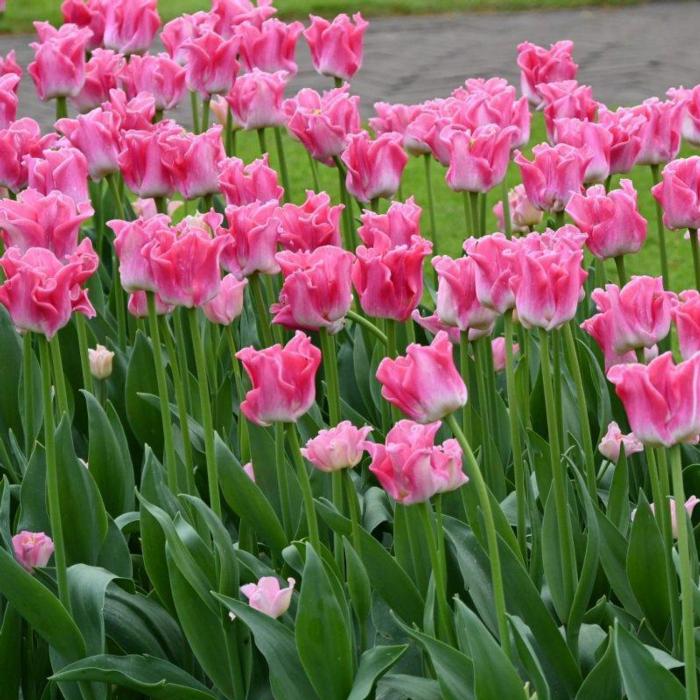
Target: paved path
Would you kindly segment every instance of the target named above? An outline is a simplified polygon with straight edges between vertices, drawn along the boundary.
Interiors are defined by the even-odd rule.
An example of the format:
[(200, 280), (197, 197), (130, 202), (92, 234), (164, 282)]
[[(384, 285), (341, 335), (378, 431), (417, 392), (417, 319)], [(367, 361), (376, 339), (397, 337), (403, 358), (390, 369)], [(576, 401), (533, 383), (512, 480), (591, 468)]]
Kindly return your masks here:
[[(448, 94), (467, 77), (502, 75), (517, 84), (516, 45), (525, 40), (546, 44), (565, 37), (576, 41), (575, 57), (580, 66), (579, 80), (593, 86), (596, 98), (610, 104), (634, 104), (651, 95), (662, 96), (669, 86), (692, 86), (700, 82), (700, 50), (697, 43), (700, 26), (700, 2), (661, 2), (642, 6), (614, 9), (586, 9), (567, 11), (443, 15), (439, 16), (389, 18), (372, 20), (367, 34), (364, 67), (353, 83), (353, 89), (361, 95), (364, 113), (367, 117), (375, 100), (410, 102)], [(21, 94), (21, 110), (47, 127), (52, 123), (53, 105), (43, 105), (36, 99), (32, 83), (25, 77)], [(327, 87), (329, 81), (313, 73), (305, 43), (300, 39), (298, 55), (300, 71), (292, 86)], [(26, 66), (32, 56), (27, 36), (0, 38), (0, 54), (15, 49), (22, 64)]]

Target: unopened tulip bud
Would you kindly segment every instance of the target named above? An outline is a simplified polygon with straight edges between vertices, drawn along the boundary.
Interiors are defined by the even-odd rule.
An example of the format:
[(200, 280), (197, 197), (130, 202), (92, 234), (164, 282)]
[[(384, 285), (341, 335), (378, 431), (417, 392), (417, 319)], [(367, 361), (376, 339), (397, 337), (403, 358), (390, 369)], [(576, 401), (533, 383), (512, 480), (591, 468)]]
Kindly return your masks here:
[(114, 353), (99, 343), (94, 349), (88, 349), (89, 362), (90, 366), (90, 371), (94, 378), (101, 380), (108, 378), (112, 373), (112, 369)]

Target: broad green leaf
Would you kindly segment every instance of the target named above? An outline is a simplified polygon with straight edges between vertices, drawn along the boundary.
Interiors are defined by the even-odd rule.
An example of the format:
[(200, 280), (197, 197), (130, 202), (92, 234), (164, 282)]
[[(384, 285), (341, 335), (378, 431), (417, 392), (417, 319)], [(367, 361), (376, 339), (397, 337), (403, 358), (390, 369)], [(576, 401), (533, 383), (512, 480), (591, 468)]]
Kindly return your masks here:
[(390, 674), (381, 678), (377, 686), (376, 700), (405, 700), (409, 698), (413, 700), (443, 700), (443, 696), (438, 682), (434, 680), (401, 674)]
[(542, 560), (545, 577), (548, 584), (554, 605), (560, 620), (564, 621), (568, 619), (572, 601), (571, 595), (567, 596), (564, 584), (563, 573), (564, 563), (561, 558), (560, 531), (557, 518), (554, 489), (550, 489), (545, 506), (541, 532), (542, 552)]
[(351, 692), (346, 700), (365, 700), (371, 693), (379, 678), (389, 670), (401, 657), (407, 649), (409, 645), (393, 645), (391, 646), (377, 646), (367, 650), (362, 655), (357, 673), (354, 680)]
[(18, 335), (4, 306), (0, 310), (0, 365), (2, 369), (0, 376), (0, 429), (5, 437), (10, 430), (16, 435), (22, 435), (22, 427), (20, 413), (18, 409), (18, 380), (22, 371), (22, 352)]
[(366, 571), (361, 559), (347, 538), (343, 538), (343, 542), (345, 554), (347, 585), (351, 603), (359, 623), (364, 625), (369, 616), (371, 608), (371, 585)]
[(621, 700), (622, 696), (621, 680), (615, 655), (614, 641), (611, 634), (606, 650), (598, 662), (584, 680), (576, 696), (576, 700), (599, 700), (603, 698), (611, 700)]
[(509, 617), (513, 639), (515, 643), (514, 647), (529, 678), (537, 693), (537, 700), (550, 700), (551, 694), (544, 671), (536, 654), (531, 641), (532, 636), (530, 631), (520, 618), (512, 616)]
[(0, 680), (0, 700), (18, 700), (22, 673), (22, 618), (12, 604), (6, 605), (0, 629)]

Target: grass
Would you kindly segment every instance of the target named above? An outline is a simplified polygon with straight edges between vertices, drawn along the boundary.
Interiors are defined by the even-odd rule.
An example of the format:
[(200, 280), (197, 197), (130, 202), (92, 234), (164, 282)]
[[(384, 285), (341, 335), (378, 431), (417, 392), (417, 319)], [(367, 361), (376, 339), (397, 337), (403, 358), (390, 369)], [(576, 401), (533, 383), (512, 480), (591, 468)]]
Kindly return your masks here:
[[(392, 15), (426, 14), (465, 11), (487, 11), (568, 8), (595, 5), (616, 5), (637, 4), (640, 0), (278, 0), (274, 3), (278, 8), (280, 18), (305, 18), (309, 13), (332, 15), (342, 12), (360, 11), (369, 17)], [(55, 24), (61, 21), (60, 0), (29, 0), (25, 3), (18, 0), (9, 0), (6, 14), (0, 20), (0, 33), (22, 33), (33, 32), (33, 20), (48, 20)], [(164, 22), (183, 13), (209, 9), (209, 0), (159, 0), (159, 11)]]
[[(433, 172), (439, 250), (441, 254), (460, 255), (462, 242), (469, 235), (464, 220), (462, 196), (449, 190), (443, 179), (443, 170), (439, 164), (434, 163)], [(649, 222), (647, 240), (641, 251), (636, 255), (626, 257), (628, 274), (643, 274), (657, 276), (661, 275), (654, 202), (649, 191), (652, 184), (649, 167), (638, 167), (630, 175), (639, 194), (639, 204), (641, 212)], [(675, 291), (695, 287), (689, 241), (684, 240), (681, 232), (666, 231), (671, 284)], [(284, 141), (292, 187), (292, 196), (295, 202), (303, 201), (305, 189), (312, 188), (311, 173), (306, 153), (302, 147), (288, 138)], [(403, 183), (403, 195), (405, 199), (413, 193), (417, 202), (425, 208), (427, 204), (423, 165), (419, 158), (411, 158), (406, 170)], [(259, 155), (259, 148), (255, 134), (239, 134), (239, 156), (248, 162)], [(334, 200), (338, 201), (337, 175), (335, 169), (319, 166), (321, 188), (329, 192)], [(537, 112), (533, 124), (531, 144), (536, 144), (545, 140), (545, 130), (541, 114)], [(494, 192), (489, 197), (488, 208), (489, 218), (487, 231), (496, 231), (496, 220), (491, 211), (500, 194)], [(512, 163), (507, 180), (512, 187), (519, 182), (519, 170)], [(617, 281), (616, 267), (611, 263), (607, 271), (609, 280)], [(271, 164), (277, 168), (276, 154), (272, 148)], [(428, 213), (424, 211), (422, 222), (425, 228), (428, 224)], [(692, 150), (685, 148), (681, 156), (692, 155)], [(614, 176), (613, 187), (620, 177)], [(355, 216), (359, 213), (355, 207)]]

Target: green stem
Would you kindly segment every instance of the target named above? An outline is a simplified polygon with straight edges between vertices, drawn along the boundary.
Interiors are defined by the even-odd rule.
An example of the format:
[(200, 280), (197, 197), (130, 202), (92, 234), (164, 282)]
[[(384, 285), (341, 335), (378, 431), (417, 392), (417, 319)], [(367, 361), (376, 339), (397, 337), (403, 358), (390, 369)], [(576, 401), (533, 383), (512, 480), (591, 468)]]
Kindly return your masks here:
[(88, 350), (88, 344), (85, 317), (80, 313), (75, 313), (74, 317), (78, 341), (78, 345), (83, 383), (84, 388), (92, 394), (94, 394), (93, 377), (90, 368)]
[(199, 102), (198, 93), (195, 91), (190, 91), (190, 97), (191, 109), (193, 124), (193, 133), (200, 133), (199, 124)]
[(227, 106), (225, 128), (225, 134), (224, 141), (226, 154), (229, 158), (235, 156), (233, 119), (233, 115), (229, 106)]
[(690, 227), (689, 234), (692, 253), (696, 286), (696, 290), (700, 290), (700, 251), (698, 245), (698, 230)]
[(67, 98), (64, 96), (57, 96), (56, 99), (56, 120), (68, 117), (67, 104)]
[(291, 190), (291, 184), (289, 179), (287, 163), (284, 148), (282, 136), (282, 132), (280, 127), (274, 127), (274, 133), (275, 141), (282, 182), (284, 190), (284, 201), (289, 203), (292, 199)]
[(23, 427), (25, 451), (25, 456), (28, 460), (31, 453), (34, 436), (34, 402), (32, 362), (33, 358), (32, 345), (32, 333), (26, 333), (23, 337), (22, 341), (23, 351), (23, 368), (22, 373), (24, 404), (24, 423)]
[(347, 318), (351, 320), (369, 331), (384, 345), (388, 346), (388, 339), (386, 334), (369, 320), (360, 314), (351, 310), (347, 311)]
[[(472, 386), (469, 375), (469, 349), (468, 332), (462, 332), (460, 335), (460, 373), (465, 384), (471, 392)], [(462, 410), (462, 429), (467, 439), (471, 440), (472, 431), (471, 428), (471, 402), (466, 402)]]
[(221, 517), (222, 513), (219, 487), (218, 468), (215, 452), (214, 432), (208, 384), (207, 366), (203, 344), (199, 326), (199, 320), (196, 308), (191, 308), (188, 313), (190, 322), (190, 327), (197, 374), (197, 381), (199, 390), (202, 425), (204, 433), (205, 449), (210, 506), (216, 515)]
[(494, 597), (494, 603), (500, 640), (502, 648), (507, 657), (511, 659), (511, 654), (504, 587), (497, 533), (488, 488), (469, 444), (461, 430), (453, 413), (445, 419), (462, 449), (466, 459), (465, 464), (467, 475), (476, 492), (480, 507), (482, 511), (487, 541), (487, 546)]
[[(231, 357), (232, 369), (236, 391), (239, 403), (243, 401), (245, 394), (243, 386), (242, 377), (239, 363), (236, 357), (237, 350), (232, 325), (227, 325), (224, 330)], [(244, 463), (248, 461), (250, 450), (248, 424), (243, 414), (239, 410), (238, 423), (239, 444), (241, 461)]]
[(560, 445), (566, 445), (566, 436), (564, 432), (562, 398), (562, 380), (561, 361), (562, 357), (561, 346), (561, 337), (559, 329), (555, 329), (551, 332), (552, 344), (552, 354), (553, 364), (552, 362), (554, 396), (556, 411), (557, 423)]
[(55, 440), (55, 425), (51, 394), (51, 360), (49, 342), (42, 336), (38, 336), (40, 349), (42, 376), (45, 454), (46, 458), (46, 480), (48, 511), (54, 548), (55, 565), (59, 600), (70, 613), (71, 605), (68, 586), (65, 547), (60, 507), (59, 480)]
[(507, 311), (504, 316), (505, 354), (506, 360), (506, 382), (508, 398), (508, 408), (513, 458), (515, 490), (516, 494), (516, 510), (517, 532), (518, 541), (523, 557), (527, 558), (526, 527), (527, 494), (526, 489), (521, 430), (518, 417), (519, 413), (513, 354), (513, 334), (512, 311)]
[(163, 360), (160, 333), (155, 303), (155, 292), (146, 292), (148, 308), (149, 323), (153, 352), (157, 385), (159, 396), (164, 442), (164, 460), (166, 469), (168, 485), (171, 491), (176, 495), (179, 491), (176, 456), (174, 446), (167, 380)]
[(583, 380), (574, 337), (571, 324), (566, 324), (563, 330), (568, 364), (576, 387), (578, 413), (586, 465), (586, 478), (592, 499), (596, 502), (596, 492), (597, 488), (596, 477), (595, 460), (587, 406), (586, 389)]
[(561, 210), (554, 213), (555, 226), (557, 229), (563, 226), (565, 222), (565, 210)]
[(504, 225), (504, 233), (509, 240), (512, 236), (512, 232), (509, 197), (509, 192), (506, 178), (504, 178), (501, 184), (502, 190), (502, 201)]
[(249, 287), (251, 291), (256, 314), (256, 322), (260, 339), (266, 348), (272, 346), (274, 342), (271, 328), (270, 319), (264, 295), (260, 273), (254, 273), (249, 278)]
[(428, 207), (430, 227), (430, 239), (433, 244), (433, 255), (439, 255), (437, 236), (437, 231), (434, 201), (434, 195), (431, 170), (432, 170), (432, 155), (428, 153), (423, 155), (426, 187), (428, 203)]
[(281, 509), (283, 529), (290, 539), (293, 537), (291, 508), (288, 481), (288, 477), (286, 469), (284, 443), (285, 445), (284, 424), (279, 422), (274, 424), (275, 462), (276, 475)]
[(295, 424), (287, 422), (286, 427), (288, 443), (297, 469), (297, 474), (301, 488), (305, 513), (309, 535), (309, 539), (313, 547), (320, 556), (321, 550), (318, 523), (314, 507), (313, 496), (308, 472), (300, 451), (300, 447)]
[(211, 101), (211, 96), (203, 99), (202, 104), (202, 118), (200, 128), (200, 133), (206, 132), (209, 126), (210, 111)]
[(343, 246), (348, 250), (354, 250), (354, 245), (352, 215), (352, 202), (348, 194), (346, 184), (346, 173), (341, 159), (336, 155), (333, 159), (338, 173), (339, 195), (344, 208), (342, 214), (343, 236)]
[(685, 497), (682, 472), (680, 445), (674, 445), (671, 449), (671, 459), (672, 477), (675, 505), (676, 520), (678, 532), (678, 546), (680, 565), (681, 601), (682, 617), (684, 670), (687, 700), (698, 700), (698, 689), (696, 665), (696, 651), (694, 625), (694, 597), (695, 583), (691, 567), (689, 536), (685, 506)]
[[(661, 266), (663, 283), (665, 289), (670, 289), (670, 282), (666, 242), (665, 230), (663, 222), (663, 210), (660, 202), (654, 198), (654, 202), (656, 214), (657, 231), (659, 239), (659, 249)], [(650, 164), (653, 185), (659, 184), (660, 180), (659, 164)]]
[(472, 220), (473, 235), (479, 238), (481, 229), (480, 225), (479, 214), (480, 207), (479, 198), (479, 192), (469, 192), (470, 205)]
[(627, 284), (628, 278), (626, 271), (624, 259), (624, 255), (619, 255), (614, 257), (614, 259), (618, 275), (620, 286), (621, 287)]
[(69, 406), (62, 360), (60, 344), (58, 336), (54, 336), (49, 342), (49, 346), (51, 351), (54, 373), (54, 378), (59, 411), (59, 415), (69, 413)]
[[(118, 261), (114, 247), (112, 245), (112, 287), (117, 318), (118, 328), (118, 336), (121, 347), (126, 347), (127, 337), (126, 308), (126, 301), (124, 291), (121, 285), (120, 277), (118, 273)], [(123, 203), (117, 182), (115, 173), (111, 173), (107, 177), (108, 186), (116, 206), (118, 219), (124, 219), (124, 214)]]
[(348, 509), (350, 516), (352, 531), (353, 545), (357, 553), (361, 554), (361, 540), (360, 536), (361, 522), (361, 515), (358, 498), (359, 496), (355, 489), (349, 469), (343, 469), (341, 471), (345, 493), (348, 504)]
[(541, 371), (545, 400), (550, 447), (550, 464), (552, 475), (552, 487), (554, 491), (556, 514), (558, 524), (560, 552), (562, 564), (562, 575), (565, 597), (568, 607), (573, 599), (577, 576), (569, 511), (565, 471), (562, 466), (556, 405), (552, 383), (552, 377), (549, 352), (549, 338), (546, 331), (540, 328), (540, 349)]
[(265, 129), (260, 127), (257, 131), (258, 140), (261, 153), (261, 155), (265, 155), (268, 151), (267, 147)]
[(475, 235), (476, 233), (473, 229), (473, 221), (472, 210), (469, 193), (465, 191), (462, 194), (463, 208), (465, 223), (465, 231), (467, 235)]
[(315, 192), (320, 191), (320, 187), (317, 162), (313, 157), (310, 152), (307, 151), (307, 154), (313, 182)]

